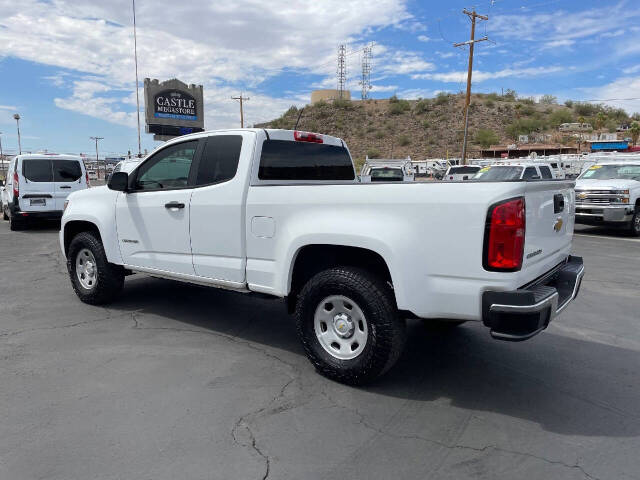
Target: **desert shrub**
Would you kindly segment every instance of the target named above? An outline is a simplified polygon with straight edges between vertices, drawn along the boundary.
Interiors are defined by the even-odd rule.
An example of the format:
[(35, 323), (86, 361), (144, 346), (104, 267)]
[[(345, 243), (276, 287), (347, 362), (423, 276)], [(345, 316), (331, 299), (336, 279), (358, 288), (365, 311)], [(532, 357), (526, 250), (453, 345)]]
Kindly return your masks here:
[(531, 97), (527, 97), (525, 98), (519, 98), (518, 100), (524, 104), (529, 105), (533, 105), (535, 104), (535, 100)]
[(284, 116), (298, 115), (298, 108), (294, 105), (293, 105), (285, 112)]
[(546, 125), (543, 119), (534, 117), (530, 118), (526, 118), (517, 120), (506, 127), (506, 132), (510, 138), (517, 140), (519, 135), (527, 135), (535, 131), (541, 131), (545, 129)]
[(333, 106), (336, 108), (340, 109), (349, 110), (353, 108), (353, 104), (352, 104), (351, 100), (345, 99), (335, 99), (333, 102)]
[(324, 100), (320, 100), (315, 103), (314, 102), (314, 107), (319, 108), (321, 108), (320, 109), (325, 107), (328, 105), (326, 101)]
[(524, 116), (531, 116), (535, 114), (536, 112), (534, 107), (530, 105), (524, 105), (521, 110), (521, 114)]
[(561, 109), (557, 110), (551, 114), (549, 120), (550, 124), (554, 127), (558, 127), (561, 123), (569, 123), (573, 122), (573, 115), (571, 111), (567, 109)]
[(509, 101), (515, 101), (517, 97), (517, 94), (515, 90), (511, 89), (507, 89), (504, 94), (503, 97), (504, 100)]
[(485, 102), (485, 106), (488, 108), (493, 108), (495, 106), (495, 102), (493, 100), (489, 99), (488, 98)]
[(430, 127), (430, 122), (428, 120), (424, 120), (422, 123), (422, 127), (426, 129)]
[(574, 105), (574, 109), (577, 114), (583, 116), (593, 116), (597, 114), (597, 113), (601, 111), (601, 106), (594, 104), (586, 102), (576, 102)]
[(385, 133), (381, 131), (376, 131), (374, 135), (375, 138), (380, 139), (381, 139), (385, 137)]
[(571, 100), (566, 100), (564, 103), (565, 106), (569, 108), (572, 108), (574, 104), (575, 103)]
[(414, 112), (417, 114), (421, 114), (425, 113), (429, 110), (430, 106), (430, 101), (427, 99), (419, 99), (416, 103), (414, 107)]
[(450, 95), (446, 92), (442, 92), (438, 93), (435, 100), (435, 104), (438, 105), (443, 105), (449, 102), (449, 99)]
[(388, 110), (390, 114), (395, 115), (401, 114), (411, 109), (410, 103), (406, 100), (397, 100), (389, 104), (389, 108)]
[(557, 102), (557, 97), (554, 96), (549, 94), (545, 94), (540, 97), (539, 102), (541, 104), (549, 105), (556, 104)]
[(499, 96), (497, 93), (490, 93), (486, 95), (487, 102), (488, 101), (498, 101), (500, 97)]
[(379, 158), (381, 155), (380, 151), (378, 149), (372, 148), (374, 149), (369, 149), (366, 154), (370, 159), (373, 158)]
[(398, 139), (398, 145), (402, 146), (406, 146), (411, 144), (411, 138), (405, 135), (401, 135)]
[(497, 134), (493, 130), (487, 129), (479, 129), (475, 134), (474, 139), (475, 143), (479, 143), (482, 147), (487, 148), (499, 142), (499, 138)]

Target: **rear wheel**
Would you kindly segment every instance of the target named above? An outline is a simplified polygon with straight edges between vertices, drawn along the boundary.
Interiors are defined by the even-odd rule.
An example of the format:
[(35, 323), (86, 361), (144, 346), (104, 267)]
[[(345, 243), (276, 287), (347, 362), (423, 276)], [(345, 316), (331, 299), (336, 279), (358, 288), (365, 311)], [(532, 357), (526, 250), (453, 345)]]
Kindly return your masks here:
[(3, 212), (3, 220), (9, 220), (9, 217), (7, 211), (7, 206), (6, 208), (3, 204), (2, 208)]
[(10, 215), (9, 218), (9, 222), (10, 230), (13, 231), (18, 231), (23, 229), (24, 228), (24, 224), (22, 220), (18, 218), (17, 219), (15, 215)]
[(371, 381), (383, 374), (395, 364), (402, 350), (405, 338), (405, 322), (398, 314), (392, 291), (384, 281), (364, 270), (348, 267), (336, 267), (319, 273), (310, 279), (300, 293), (295, 312), (298, 332), (308, 358), (322, 375), (343, 383), (355, 385)]
[(67, 259), (67, 266), (74, 291), (83, 302), (95, 305), (109, 303), (119, 294), (123, 287), (124, 281), (124, 271), (121, 267), (108, 262), (103, 246), (99, 239), (92, 232), (82, 232), (75, 236), (70, 244)]

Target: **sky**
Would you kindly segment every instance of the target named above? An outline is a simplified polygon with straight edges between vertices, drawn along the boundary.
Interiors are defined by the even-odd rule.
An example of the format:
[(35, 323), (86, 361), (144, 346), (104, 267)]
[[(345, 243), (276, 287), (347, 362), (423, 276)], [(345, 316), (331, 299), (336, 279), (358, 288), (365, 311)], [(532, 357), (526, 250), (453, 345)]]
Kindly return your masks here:
[[(239, 104), (230, 98), (241, 93), (251, 98), (245, 104), (246, 126), (278, 117), (291, 105), (302, 106), (309, 103), (312, 89), (336, 87), (337, 46), (346, 44), (348, 85), (353, 98), (360, 98), (361, 51), (364, 46), (373, 42), (370, 98), (387, 98), (394, 94), (402, 98), (432, 97), (441, 91), (458, 92), (465, 89), (468, 55), (467, 47), (453, 48), (453, 43), (469, 40), (470, 22), (461, 10), (474, 7), (490, 19), (477, 24), (476, 37), (488, 36), (489, 40), (476, 44), (472, 91), (480, 94), (510, 89), (525, 97), (552, 94), (559, 99), (590, 100), (626, 109), (629, 113), (640, 112), (640, 10), (637, 0), (617, 1), (563, 0), (477, 0), (476, 5), (462, 1), (368, 0), (185, 0), (136, 0), (140, 102), (144, 77), (165, 80), (173, 78), (204, 86), (206, 129), (239, 127)], [(49, 150), (64, 153), (90, 153), (96, 150), (90, 136), (105, 137), (100, 143), (101, 154), (115, 155), (137, 150), (137, 129), (131, 0), (0, 0), (0, 136), (4, 150), (13, 153), (17, 148), (16, 123), (12, 115), (19, 112), (23, 151)], [(142, 148), (151, 150), (159, 144), (144, 132), (144, 107), (141, 103)]]

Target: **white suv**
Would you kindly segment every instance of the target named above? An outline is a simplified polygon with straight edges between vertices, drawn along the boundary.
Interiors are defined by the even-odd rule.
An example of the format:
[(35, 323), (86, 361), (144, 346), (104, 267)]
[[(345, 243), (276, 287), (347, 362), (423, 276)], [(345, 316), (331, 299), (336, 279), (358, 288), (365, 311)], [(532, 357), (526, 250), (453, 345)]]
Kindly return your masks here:
[(70, 193), (88, 188), (89, 184), (88, 176), (82, 159), (76, 156), (52, 154), (40, 155), (35, 155), (18, 155), (11, 162), (7, 171), (6, 184), (2, 193), (1, 204), (4, 219), (9, 220), (11, 230), (20, 230), (30, 219), (61, 219), (65, 201)]

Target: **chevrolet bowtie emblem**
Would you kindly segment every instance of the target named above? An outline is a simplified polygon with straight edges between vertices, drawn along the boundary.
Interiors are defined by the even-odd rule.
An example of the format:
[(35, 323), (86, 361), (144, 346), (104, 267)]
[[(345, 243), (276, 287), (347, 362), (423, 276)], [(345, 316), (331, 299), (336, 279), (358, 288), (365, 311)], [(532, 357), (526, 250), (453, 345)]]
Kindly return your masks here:
[(585, 199), (587, 198), (587, 194), (585, 193), (579, 193), (577, 196), (577, 198), (581, 199)]
[(560, 232), (561, 229), (563, 225), (563, 220), (560, 218), (559, 217), (553, 227), (556, 232)]

